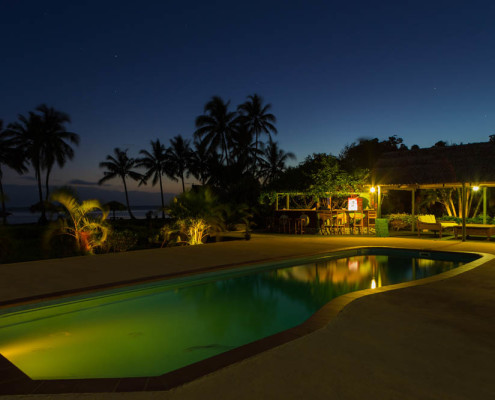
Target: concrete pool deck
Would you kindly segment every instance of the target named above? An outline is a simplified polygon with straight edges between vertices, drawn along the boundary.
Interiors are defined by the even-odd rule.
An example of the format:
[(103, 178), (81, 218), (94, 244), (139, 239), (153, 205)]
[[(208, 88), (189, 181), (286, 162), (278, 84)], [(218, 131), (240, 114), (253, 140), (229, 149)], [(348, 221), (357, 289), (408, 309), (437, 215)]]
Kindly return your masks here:
[[(215, 398), (230, 399), (272, 398), (401, 399), (480, 399), (491, 398), (495, 392), (493, 376), (495, 369), (495, 260), (452, 278), (424, 285), (375, 294), (357, 299), (346, 307), (326, 327), (298, 339), (243, 360), (184, 385), (165, 392), (150, 392), (5, 396), (0, 398), (45, 399), (201, 399)], [(427, 250), (470, 251), (495, 254), (495, 244), (490, 242), (393, 238), (294, 236), (280, 235), (253, 235), (252, 241), (234, 241), (201, 246), (151, 250), (89, 257), (0, 265), (0, 304), (17, 299), (147, 277), (277, 258), (288, 258), (358, 246), (386, 246)]]

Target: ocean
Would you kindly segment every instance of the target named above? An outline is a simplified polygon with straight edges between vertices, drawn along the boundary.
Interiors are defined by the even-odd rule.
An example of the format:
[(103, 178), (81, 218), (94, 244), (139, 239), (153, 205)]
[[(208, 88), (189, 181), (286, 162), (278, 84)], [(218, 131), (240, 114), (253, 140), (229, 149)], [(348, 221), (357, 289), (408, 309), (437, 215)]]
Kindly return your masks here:
[[(29, 207), (11, 207), (6, 210), (12, 214), (7, 217), (7, 222), (10, 224), (21, 224), (36, 223), (40, 217), (41, 213), (32, 213), (29, 211)], [(160, 206), (132, 206), (131, 210), (135, 217), (139, 219), (145, 219), (147, 213), (151, 211), (153, 213), (152, 217), (155, 218), (156, 216), (161, 217), (161, 213)], [(115, 214), (116, 219), (130, 219), (128, 211), (116, 211)], [(53, 215), (47, 214), (47, 218), (54, 220), (57, 218), (57, 214)], [(108, 218), (113, 218), (113, 212), (110, 211)]]

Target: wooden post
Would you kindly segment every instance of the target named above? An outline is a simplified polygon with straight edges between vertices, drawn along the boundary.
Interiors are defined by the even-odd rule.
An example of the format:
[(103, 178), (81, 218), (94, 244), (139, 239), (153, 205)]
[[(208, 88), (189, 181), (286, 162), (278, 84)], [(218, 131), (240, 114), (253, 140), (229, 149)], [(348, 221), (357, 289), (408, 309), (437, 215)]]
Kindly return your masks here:
[(276, 210), (280, 209), (279, 208), (278, 197), (278, 193), (276, 193), (275, 206)]
[(412, 219), (412, 233), (416, 232), (415, 231), (415, 194), (415, 190), (413, 187), (411, 195), (412, 205), (412, 213), (411, 211)]
[(377, 217), (380, 218), (381, 218), (381, 188), (382, 187), (378, 186), (377, 195), (378, 202), (377, 207)]
[(289, 210), (289, 194), (287, 194), (286, 197), (286, 209)]
[(462, 241), (464, 242), (466, 239), (466, 188), (466, 184), (462, 182), (462, 189), (461, 202), (462, 202), (461, 206), (462, 226)]
[(483, 190), (483, 224), (486, 224), (487, 219), (486, 212), (487, 214), (486, 190), (488, 188), (484, 187), (482, 188)]

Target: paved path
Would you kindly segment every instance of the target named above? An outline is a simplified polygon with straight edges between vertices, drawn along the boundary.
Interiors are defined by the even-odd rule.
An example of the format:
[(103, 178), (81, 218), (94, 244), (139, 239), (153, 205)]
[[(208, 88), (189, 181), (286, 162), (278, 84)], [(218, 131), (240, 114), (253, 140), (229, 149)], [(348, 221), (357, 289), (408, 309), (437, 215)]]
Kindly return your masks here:
[[(263, 399), (365, 399), (495, 399), (495, 260), (482, 266), (452, 278), (424, 285), (366, 296), (351, 303), (323, 329), (235, 364), (168, 392), (44, 395), (14, 397), (25, 399)], [(386, 238), (316, 237), (309, 236), (299, 237), (254, 235), (251, 241), (234, 241), (203, 246), (132, 252), (121, 254), (13, 264), (0, 266), (0, 301), (10, 301), (14, 299), (156, 275), (282, 257), (291, 257), (355, 246), (369, 245), (453, 251), (475, 251), (495, 254), (495, 243)]]

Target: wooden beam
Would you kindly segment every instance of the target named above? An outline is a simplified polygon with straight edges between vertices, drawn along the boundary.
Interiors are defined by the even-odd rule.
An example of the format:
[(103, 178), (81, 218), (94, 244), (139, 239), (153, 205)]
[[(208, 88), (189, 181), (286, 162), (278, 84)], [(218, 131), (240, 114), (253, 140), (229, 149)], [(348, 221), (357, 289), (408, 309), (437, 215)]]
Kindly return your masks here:
[(483, 224), (486, 224), (487, 222), (487, 198), (486, 193), (487, 189), (485, 186), (481, 189), (483, 189)]
[(466, 238), (466, 190), (466, 186), (464, 182), (462, 186), (461, 202), (461, 206), (462, 226), (462, 242), (465, 242)]
[(412, 233), (416, 232), (415, 231), (415, 193), (416, 190), (414, 188), (411, 190), (412, 212), (411, 211), (412, 219)]

